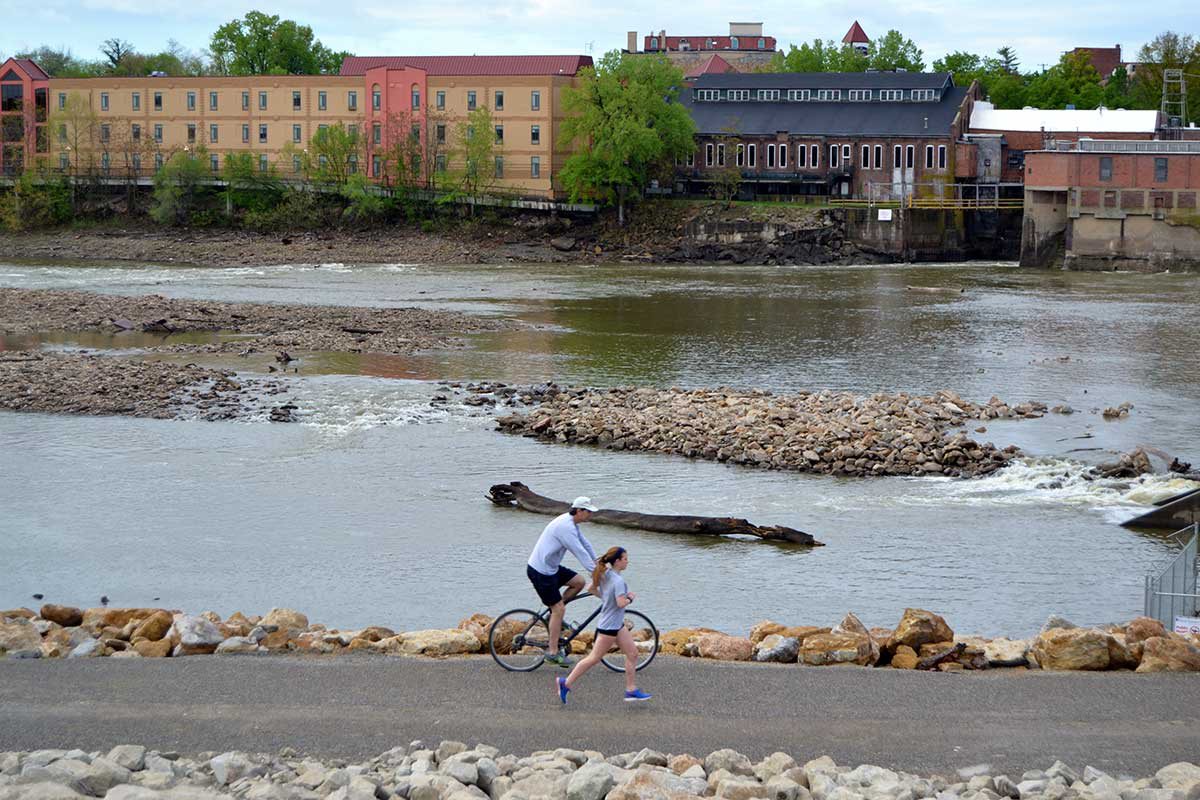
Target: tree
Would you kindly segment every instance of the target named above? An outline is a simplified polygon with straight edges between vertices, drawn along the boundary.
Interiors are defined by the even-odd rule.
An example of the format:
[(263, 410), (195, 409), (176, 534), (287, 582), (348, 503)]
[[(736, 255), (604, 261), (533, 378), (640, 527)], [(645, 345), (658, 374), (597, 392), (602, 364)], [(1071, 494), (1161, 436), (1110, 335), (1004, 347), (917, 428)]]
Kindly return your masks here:
[(956, 51), (934, 61), (932, 67), (934, 73), (952, 73), (956, 85), (967, 86), (971, 80), (977, 79), (982, 71), (983, 59), (978, 55), (963, 51)]
[(348, 126), (338, 123), (328, 127), (321, 127), (310, 140), (307, 148), (300, 152), (289, 147), (287, 152), (301, 158), (302, 169), (308, 178), (318, 184), (340, 190), (358, 170), (363, 150), (363, 137), (357, 125), (352, 124)]
[(14, 58), (32, 59), (53, 78), (72, 78), (95, 77), (103, 73), (103, 67), (98, 62), (85, 62), (73, 56), (69, 49), (59, 49), (46, 46), (42, 46), (32, 50), (15, 54)]
[(893, 29), (870, 43), (868, 51), (869, 68), (882, 71), (902, 69), (912, 72), (920, 72), (924, 70), (923, 53), (911, 39), (907, 39), (898, 31)]
[(726, 156), (723, 163), (718, 163), (713, 169), (709, 171), (712, 181), (710, 188), (714, 198), (723, 202), (728, 207), (739, 191), (742, 180), (742, 174), (733, 157), (738, 140), (735, 130), (727, 128), (725, 134), (715, 139), (714, 146), (717, 152), (722, 152), (718, 146), (723, 145)]
[(562, 125), (564, 141), (579, 148), (565, 163), (560, 177), (574, 201), (588, 196), (617, 203), (620, 223), (625, 224), (625, 202), (630, 193), (644, 190), (653, 166), (687, 156), (694, 148), (695, 125), (685, 107), (677, 102), (684, 75), (663, 56), (623, 58), (620, 51), (610, 51), (592, 68), (584, 68), (579, 75), (579, 86), (563, 89), (563, 107), (567, 116)]
[[(1139, 64), (1129, 92), (1132, 103), (1136, 108), (1151, 109), (1160, 109), (1162, 94), (1164, 69), (1182, 69), (1185, 73), (1200, 74), (1200, 44), (1193, 36), (1166, 31), (1142, 47), (1137, 55)], [(1188, 81), (1187, 105), (1188, 119), (1185, 123), (1200, 119), (1200, 79)]]
[(1006, 45), (999, 48), (996, 52), (998, 59), (1003, 70), (1011, 74), (1017, 74), (1019, 70), (1019, 61), (1015, 51), (1011, 46)]
[(452, 155), (454, 168), (451, 173), (461, 192), (468, 197), (477, 199), (487, 193), (494, 185), (498, 177), (497, 162), (499, 151), (490, 110), (484, 105), (469, 113), (467, 119), (456, 124), (455, 148)]
[(226, 154), (222, 175), (226, 183), (225, 191), (226, 211), (231, 214), (234, 209), (254, 211), (263, 211), (277, 206), (283, 196), (283, 185), (279, 177), (276, 165), (268, 163), (268, 169), (263, 171), (253, 154), (247, 152)]
[(173, 154), (156, 174), (154, 180), (155, 185), (150, 213), (154, 220), (163, 224), (182, 225), (187, 223), (203, 198), (206, 183), (210, 177), (206, 147), (200, 145), (194, 150), (179, 151)]
[(111, 38), (104, 41), (100, 49), (101, 51), (109, 61), (110, 69), (114, 74), (119, 74), (118, 71), (121, 68), (123, 59), (134, 51), (133, 46), (128, 42), (119, 38)]
[(308, 74), (328, 74), (337, 72), (346, 53), (331, 51), (315, 38), (311, 28), (291, 20), (282, 20), (276, 15), (267, 15), (257, 11), (250, 11), (243, 18), (233, 20), (219, 27), (211, 38), (209, 51), (212, 58), (214, 71), (221, 75)]
[(1103, 91), (1100, 85), (1100, 75), (1091, 63), (1090, 56), (1085, 50), (1065, 53), (1057, 64), (1039, 75), (1032, 76), (1027, 80), (1026, 102), (1039, 108), (1060, 109), (1072, 104), (1077, 108), (1096, 108), (1103, 102)]
[(99, 132), (99, 124), (98, 117), (87, 98), (78, 92), (69, 92), (62, 107), (52, 112), (49, 119), (51, 135), (57, 137), (59, 146), (68, 159), (68, 171), (75, 179), (94, 170), (96, 146)]

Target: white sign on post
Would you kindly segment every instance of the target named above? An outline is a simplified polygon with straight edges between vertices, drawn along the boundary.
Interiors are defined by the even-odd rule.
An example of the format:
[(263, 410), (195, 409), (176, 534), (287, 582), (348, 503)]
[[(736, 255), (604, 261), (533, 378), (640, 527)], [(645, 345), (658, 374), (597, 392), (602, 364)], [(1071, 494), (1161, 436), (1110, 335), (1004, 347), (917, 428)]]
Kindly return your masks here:
[(892, 221), (892, 209), (878, 209), (878, 221)]
[(1175, 616), (1174, 621), (1174, 632), (1180, 634), (1200, 634), (1200, 617)]

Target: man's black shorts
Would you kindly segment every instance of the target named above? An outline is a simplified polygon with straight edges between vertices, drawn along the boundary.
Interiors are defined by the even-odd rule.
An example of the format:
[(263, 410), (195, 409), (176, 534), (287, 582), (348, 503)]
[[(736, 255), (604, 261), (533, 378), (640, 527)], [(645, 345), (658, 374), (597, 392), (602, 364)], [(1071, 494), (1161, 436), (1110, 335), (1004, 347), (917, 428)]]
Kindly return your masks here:
[(556, 574), (552, 576), (544, 575), (531, 566), (527, 565), (527, 574), (539, 597), (545, 605), (552, 606), (562, 600), (560, 588), (568, 583), (577, 573), (561, 565)]

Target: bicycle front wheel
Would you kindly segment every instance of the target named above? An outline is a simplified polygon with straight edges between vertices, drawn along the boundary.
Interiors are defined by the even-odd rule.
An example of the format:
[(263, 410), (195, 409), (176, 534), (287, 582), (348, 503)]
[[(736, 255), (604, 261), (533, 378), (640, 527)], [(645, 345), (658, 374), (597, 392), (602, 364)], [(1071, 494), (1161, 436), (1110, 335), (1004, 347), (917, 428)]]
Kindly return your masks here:
[[(624, 627), (633, 635), (638, 651), (638, 658), (636, 669), (640, 671), (651, 663), (658, 651), (659, 643), (659, 633), (652, 621), (639, 611), (625, 611)], [(605, 667), (615, 672), (624, 672), (626, 659), (622, 653), (615, 648), (602, 656), (601, 660)]]
[(549, 631), (546, 623), (537, 612), (525, 609), (514, 609), (503, 614), (494, 621), (489, 631), (489, 649), (494, 660), (508, 671), (528, 672), (535, 670), (542, 665), (549, 640)]

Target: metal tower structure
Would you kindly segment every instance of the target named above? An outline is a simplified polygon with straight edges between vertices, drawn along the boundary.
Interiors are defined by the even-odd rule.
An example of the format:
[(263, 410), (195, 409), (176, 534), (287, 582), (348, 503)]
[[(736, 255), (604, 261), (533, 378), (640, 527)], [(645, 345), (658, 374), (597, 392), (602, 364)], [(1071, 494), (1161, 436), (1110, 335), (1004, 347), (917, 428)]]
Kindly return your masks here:
[(1182, 69), (1164, 69), (1162, 90), (1161, 111), (1166, 118), (1169, 127), (1182, 127), (1187, 125), (1187, 95), (1186, 78)]

